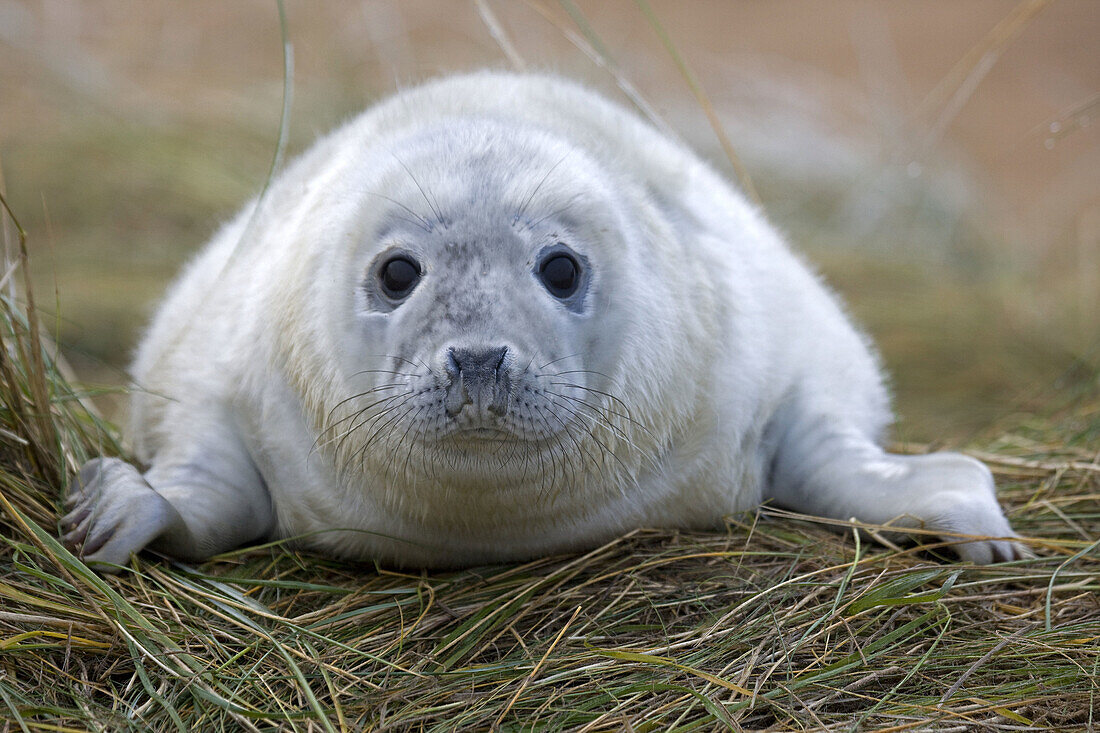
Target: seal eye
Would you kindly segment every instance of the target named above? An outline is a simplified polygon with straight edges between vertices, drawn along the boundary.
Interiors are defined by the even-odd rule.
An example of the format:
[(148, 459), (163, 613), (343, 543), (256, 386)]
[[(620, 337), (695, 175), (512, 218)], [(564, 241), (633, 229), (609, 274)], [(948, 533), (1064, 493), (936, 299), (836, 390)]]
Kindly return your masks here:
[(420, 270), (418, 265), (407, 257), (399, 256), (391, 259), (383, 264), (379, 276), (383, 292), (390, 298), (397, 300), (405, 298), (415, 286), (420, 278)]
[(545, 260), (539, 270), (540, 277), (544, 285), (551, 294), (560, 299), (566, 299), (576, 292), (579, 284), (579, 265), (570, 255), (558, 253)]

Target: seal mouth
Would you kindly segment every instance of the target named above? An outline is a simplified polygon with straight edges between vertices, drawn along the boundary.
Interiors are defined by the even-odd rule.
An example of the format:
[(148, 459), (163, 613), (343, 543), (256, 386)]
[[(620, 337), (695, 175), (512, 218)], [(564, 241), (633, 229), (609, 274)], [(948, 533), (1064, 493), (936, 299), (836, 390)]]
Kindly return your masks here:
[(466, 427), (458, 428), (451, 433), (451, 437), (472, 442), (514, 442), (518, 437), (508, 431), (491, 427), (477, 426), (475, 427)]

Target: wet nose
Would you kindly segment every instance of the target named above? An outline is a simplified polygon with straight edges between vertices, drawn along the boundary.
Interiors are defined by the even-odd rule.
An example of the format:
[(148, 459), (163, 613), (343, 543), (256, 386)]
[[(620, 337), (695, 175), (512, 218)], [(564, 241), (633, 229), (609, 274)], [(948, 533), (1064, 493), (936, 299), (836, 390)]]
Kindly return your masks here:
[(446, 408), (449, 415), (455, 417), (468, 403), (473, 406), (475, 413), (481, 414), (484, 409), (502, 415), (507, 407), (507, 399), (510, 386), (505, 363), (509, 351), (506, 346), (487, 347), (450, 347), (447, 352), (446, 369), (451, 381), (446, 400)]
[(506, 346), (483, 348), (459, 348), (451, 347), (448, 351), (448, 370), (452, 377), (459, 374), (471, 379), (475, 375), (479, 378), (494, 378), (503, 363), (508, 351)]

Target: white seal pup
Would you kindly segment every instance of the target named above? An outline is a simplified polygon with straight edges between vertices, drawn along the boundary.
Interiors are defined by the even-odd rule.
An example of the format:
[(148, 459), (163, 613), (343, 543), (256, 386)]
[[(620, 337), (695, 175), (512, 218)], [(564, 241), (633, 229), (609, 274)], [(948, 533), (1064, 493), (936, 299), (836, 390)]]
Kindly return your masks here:
[(618, 106), (572, 83), (547, 76), (482, 73), (435, 81), (382, 102), (316, 144), (211, 241), (171, 290), (137, 352), (132, 432), (144, 472), (118, 459), (94, 459), (82, 469), (64, 524), (66, 541), (91, 562), (117, 566), (146, 545), (174, 556), (199, 560), (253, 541), (284, 537), (331, 554), (415, 566), (451, 566), (511, 560), (590, 547), (637, 527), (709, 528), (766, 500), (814, 515), (980, 537), (954, 545), (963, 558), (980, 564), (1024, 555), (998, 505), (990, 471), (971, 457), (949, 453), (905, 457), (886, 453), (878, 443), (892, 415), (877, 359), (834, 298), (744, 198), (693, 153)]

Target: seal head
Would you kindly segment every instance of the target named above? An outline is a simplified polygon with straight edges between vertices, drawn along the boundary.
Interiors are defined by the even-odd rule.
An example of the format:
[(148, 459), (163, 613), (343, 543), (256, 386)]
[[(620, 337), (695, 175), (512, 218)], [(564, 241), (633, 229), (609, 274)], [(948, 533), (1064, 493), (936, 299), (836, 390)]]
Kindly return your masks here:
[[(592, 491), (627, 480), (641, 459), (622, 448), (642, 439), (628, 407), (614, 396), (627, 374), (620, 366), (624, 341), (631, 333), (633, 298), (610, 295), (634, 292), (633, 226), (605, 174), (584, 152), (547, 133), (490, 120), (463, 119), (430, 126), (391, 144), (388, 165), (372, 164), (380, 179), (371, 190), (386, 192), (384, 197), (367, 194), (352, 230), (358, 232), (351, 271), (359, 274), (350, 303), (352, 331), (337, 338), (343, 371), (317, 413), (324, 418), (315, 428), (346, 479), (362, 486), (364, 473), (415, 493), (532, 491), (544, 499), (566, 491)], [(405, 495), (402, 506), (439, 506), (437, 501), (410, 502)]]

